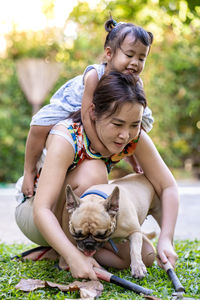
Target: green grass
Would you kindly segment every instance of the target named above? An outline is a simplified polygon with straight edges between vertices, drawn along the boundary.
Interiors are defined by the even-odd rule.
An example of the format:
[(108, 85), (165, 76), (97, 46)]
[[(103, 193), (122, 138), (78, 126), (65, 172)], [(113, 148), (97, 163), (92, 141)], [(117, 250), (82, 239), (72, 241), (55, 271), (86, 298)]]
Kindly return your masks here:
[[(10, 257), (31, 248), (35, 245), (24, 245), (19, 244), (7, 245), (2, 243), (0, 246), (0, 299), (29, 299), (33, 300), (44, 299), (60, 299), (70, 298), (74, 299), (78, 298), (79, 294), (74, 292), (68, 293), (64, 293), (56, 289), (45, 288), (28, 293), (16, 290), (15, 285), (19, 282), (21, 278), (27, 279), (30, 278), (53, 281), (54, 282), (67, 284), (74, 280), (71, 276), (69, 272), (57, 270), (54, 266), (55, 262), (45, 260), (36, 262), (30, 261), (25, 262), (14, 260), (10, 260)], [(184, 286), (186, 290), (186, 296), (196, 299), (200, 299), (200, 241), (190, 241), (179, 241), (174, 244), (179, 257), (176, 267), (176, 272), (181, 282)], [(148, 275), (142, 280), (136, 280), (130, 277), (130, 270), (118, 271), (111, 269), (109, 270), (116, 275), (141, 285), (154, 291), (153, 295), (162, 299), (170, 299), (171, 295), (174, 291), (173, 287), (166, 273), (155, 264), (152, 268), (148, 268)], [(136, 294), (135, 293), (109, 283), (102, 282), (104, 286), (104, 290), (103, 293), (99, 299), (144, 299), (143, 297)]]

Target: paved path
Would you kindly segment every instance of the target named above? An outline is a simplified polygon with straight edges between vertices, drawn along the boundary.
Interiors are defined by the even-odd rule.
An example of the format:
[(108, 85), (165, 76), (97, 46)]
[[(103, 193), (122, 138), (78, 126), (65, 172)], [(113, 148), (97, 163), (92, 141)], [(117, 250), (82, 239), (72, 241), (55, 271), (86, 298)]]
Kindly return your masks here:
[[(176, 229), (175, 234), (175, 239), (188, 239), (192, 240), (196, 239), (200, 239), (200, 217), (199, 219), (200, 211), (200, 182), (198, 181), (196, 182), (185, 183), (183, 182), (179, 182), (180, 202), (180, 207)], [(16, 205), (15, 196), (14, 198), (15, 191), (13, 187), (9, 188), (4, 188), (0, 189), (0, 242), (13, 243), (31, 243), (21, 232), (18, 228), (15, 222), (14, 213)], [(158, 233), (158, 228), (156, 224), (149, 218), (144, 226), (144, 230), (150, 231), (154, 228)]]

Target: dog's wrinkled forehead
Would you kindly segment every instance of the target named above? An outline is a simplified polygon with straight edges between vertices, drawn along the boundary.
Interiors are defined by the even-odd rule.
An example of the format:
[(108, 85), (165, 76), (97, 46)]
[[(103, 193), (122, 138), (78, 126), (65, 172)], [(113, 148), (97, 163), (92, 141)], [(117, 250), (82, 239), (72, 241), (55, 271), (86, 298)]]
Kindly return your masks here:
[(112, 219), (106, 211), (102, 207), (100, 211), (100, 205), (95, 205), (99, 207), (95, 207), (93, 203), (90, 208), (89, 205), (85, 206), (83, 205), (78, 208), (72, 213), (70, 221), (72, 228), (75, 231), (81, 231), (83, 235), (87, 235), (89, 234), (93, 235), (97, 234), (97, 232), (101, 234), (105, 233), (106, 230), (110, 231), (110, 230), (112, 226)]
[(108, 213), (104, 210), (100, 212), (94, 213), (94, 209), (92, 214), (86, 213), (89, 211), (82, 210), (80, 206), (79, 208), (75, 210), (71, 217), (69, 224), (69, 229), (72, 236), (77, 240), (82, 240), (91, 237), (97, 241), (102, 242), (102, 241), (106, 241), (111, 235), (114, 232), (116, 224), (116, 220), (115, 218), (111, 218)]

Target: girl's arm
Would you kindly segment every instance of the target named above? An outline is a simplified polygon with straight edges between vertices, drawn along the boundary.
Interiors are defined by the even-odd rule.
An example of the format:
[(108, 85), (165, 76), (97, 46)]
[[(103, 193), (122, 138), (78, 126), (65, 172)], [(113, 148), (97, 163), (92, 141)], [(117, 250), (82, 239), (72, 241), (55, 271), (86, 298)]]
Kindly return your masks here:
[(85, 88), (82, 101), (81, 113), (81, 117), (84, 128), (88, 137), (91, 142), (91, 148), (96, 152), (100, 153), (104, 156), (109, 156), (110, 154), (106, 147), (102, 144), (97, 135), (94, 124), (90, 117), (90, 113), (89, 113), (92, 103), (94, 91), (97, 85), (99, 80), (95, 69), (91, 69), (85, 76), (84, 82), (85, 86)]
[(135, 155), (131, 155), (133, 156), (128, 156), (125, 158), (125, 162), (126, 160), (132, 167), (134, 172), (135, 170), (135, 173), (142, 174), (143, 172), (142, 168), (141, 168)]
[(31, 126), (28, 136), (26, 144), (25, 156), (24, 171), (24, 176), (22, 188), (22, 192), (27, 196), (31, 197), (33, 195), (34, 185), (34, 181), (36, 174), (36, 164), (40, 156), (45, 144), (47, 136), (49, 132), (53, 125), (51, 126)]
[(179, 203), (179, 198), (177, 186), (174, 178), (170, 171), (160, 156), (155, 146), (149, 136), (143, 131), (142, 132), (135, 153), (140, 164), (143, 170), (145, 175), (153, 185), (156, 192), (162, 202), (162, 209), (161, 230), (158, 242), (157, 249), (159, 258), (164, 264), (169, 260), (174, 267), (177, 257), (177, 256), (173, 248), (173, 239), (176, 222), (177, 218)]
[[(42, 169), (34, 202), (34, 221), (39, 230), (49, 244), (63, 257), (70, 268), (71, 272), (74, 277), (97, 279), (93, 267), (98, 265), (92, 257), (87, 257), (78, 250), (69, 240), (62, 229), (60, 224), (54, 212), (58, 209), (58, 204), (62, 206), (60, 201), (62, 200), (61, 193), (63, 190), (63, 186), (68, 168), (72, 163), (74, 159), (74, 151), (72, 145), (62, 137), (55, 135), (51, 135), (49, 138), (50, 142), (48, 146), (47, 154), (44, 165)], [(59, 131), (61, 126), (57, 126), (59, 127)]]

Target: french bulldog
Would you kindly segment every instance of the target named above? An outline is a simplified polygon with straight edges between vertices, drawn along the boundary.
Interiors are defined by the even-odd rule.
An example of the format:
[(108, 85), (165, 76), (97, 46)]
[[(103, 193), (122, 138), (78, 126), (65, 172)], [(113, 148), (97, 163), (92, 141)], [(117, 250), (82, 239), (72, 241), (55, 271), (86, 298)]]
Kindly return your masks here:
[(122, 178), (115, 180), (108, 184), (101, 184), (90, 187), (80, 198), (76, 196), (68, 184), (66, 188), (66, 206), (69, 218), (69, 232), (76, 241), (78, 248), (86, 255), (94, 255), (97, 249), (110, 239), (129, 239), (130, 245), (131, 271), (132, 276), (139, 278), (144, 277), (147, 271), (142, 259), (142, 245), (144, 237), (150, 244), (151, 242), (144, 235), (141, 230), (141, 226), (148, 214), (152, 215), (160, 226), (161, 212), (161, 204), (156, 194), (152, 185), (143, 174), (131, 174)]

